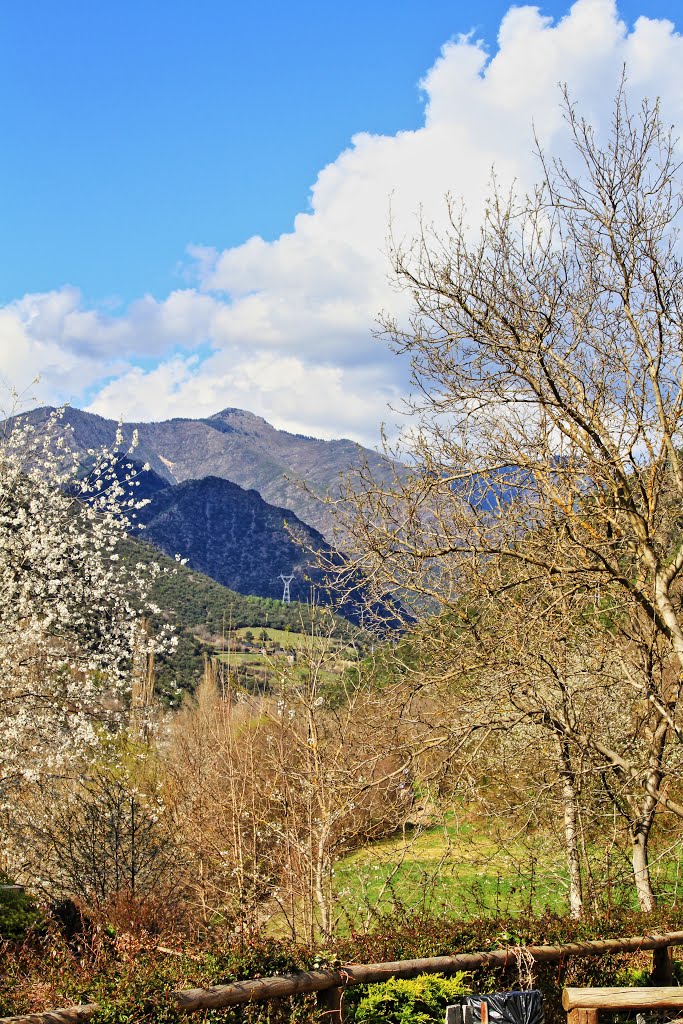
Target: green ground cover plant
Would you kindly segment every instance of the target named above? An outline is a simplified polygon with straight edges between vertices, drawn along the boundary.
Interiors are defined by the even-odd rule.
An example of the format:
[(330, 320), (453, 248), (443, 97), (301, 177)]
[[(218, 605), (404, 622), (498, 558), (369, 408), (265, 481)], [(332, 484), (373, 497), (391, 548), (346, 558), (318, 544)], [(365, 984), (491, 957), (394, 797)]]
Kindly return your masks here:
[[(439, 823), (412, 826), (346, 856), (335, 865), (335, 886), (347, 906), (346, 921), (354, 921), (354, 907), (359, 920), (366, 920), (368, 912), (388, 913), (397, 903), (417, 911), (476, 917), (482, 914), (542, 914), (547, 910), (560, 915), (568, 912), (569, 882), (566, 861), (552, 835), (542, 830), (533, 835), (500, 841), (483, 828), (477, 816), (469, 820), (466, 807), (459, 812), (435, 816)], [(595, 872), (593, 884), (600, 889), (599, 900), (604, 911), (615, 906), (636, 910), (638, 905), (627, 851), (615, 849), (609, 863), (599, 868), (604, 849), (589, 849)], [(652, 843), (651, 873), (655, 890), (663, 904), (676, 905), (682, 894), (680, 848), (664, 835)]]
[(8, 941), (17, 940), (24, 937), (30, 930), (38, 927), (42, 916), (39, 908), (36, 903), (22, 888), (12, 886), (11, 880), (0, 872), (0, 941)]

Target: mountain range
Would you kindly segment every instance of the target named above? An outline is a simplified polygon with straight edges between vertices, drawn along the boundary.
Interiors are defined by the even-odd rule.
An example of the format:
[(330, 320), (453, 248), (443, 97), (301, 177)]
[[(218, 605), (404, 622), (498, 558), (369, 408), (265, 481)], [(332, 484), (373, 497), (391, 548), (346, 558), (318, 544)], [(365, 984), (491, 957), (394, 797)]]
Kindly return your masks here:
[(266, 503), (255, 489), (246, 490), (225, 479), (210, 476), (157, 490), (147, 505), (138, 512), (137, 519), (142, 529), (141, 538), (172, 557), (177, 554), (192, 567), (238, 593), (279, 598), (283, 593), (282, 576), (294, 576), (290, 587), (292, 599), (305, 601), (309, 591), (307, 579), (317, 577), (309, 552), (329, 548), (322, 534), (303, 522), (289, 510)]
[[(133, 533), (168, 555), (187, 559), (188, 566), (239, 593), (279, 599), (283, 596), (283, 576), (292, 576), (291, 599), (306, 601), (312, 583), (321, 583), (310, 552), (330, 549), (324, 536), (332, 533), (333, 519), (323, 497), (338, 490), (340, 476), (367, 460), (375, 476), (389, 475), (393, 467), (380, 455), (346, 440), (326, 441), (280, 431), (258, 416), (237, 409), (227, 409), (205, 419), (178, 418), (156, 423), (123, 423), (121, 430), (127, 447), (137, 430), (138, 444), (134, 452), (134, 463), (148, 463), (151, 469), (139, 473), (136, 495), (149, 501), (136, 515), (142, 531)], [(89, 450), (113, 445), (118, 423), (68, 406), (61, 417), (72, 447), (87, 463)], [(45, 406), (22, 417), (38, 425), (48, 419), (53, 410)]]
[[(127, 422), (122, 425), (124, 440), (129, 445), (136, 430), (139, 441), (135, 454), (136, 461), (149, 464), (156, 474), (171, 485), (211, 477), (228, 480), (242, 488), (256, 490), (267, 503), (293, 512), (303, 521), (328, 537), (332, 534), (334, 522), (331, 512), (321, 499), (337, 492), (340, 476), (366, 460), (374, 476), (380, 478), (390, 475), (391, 465), (385, 457), (346, 439), (327, 441), (276, 429), (263, 418), (242, 410), (227, 408), (205, 419), (175, 418), (159, 422)], [(115, 421), (68, 406), (61, 418), (70, 435), (74, 449), (85, 454), (88, 449), (112, 445), (118, 425)], [(22, 418), (37, 423), (44, 421), (53, 410), (47, 406), (32, 411)]]

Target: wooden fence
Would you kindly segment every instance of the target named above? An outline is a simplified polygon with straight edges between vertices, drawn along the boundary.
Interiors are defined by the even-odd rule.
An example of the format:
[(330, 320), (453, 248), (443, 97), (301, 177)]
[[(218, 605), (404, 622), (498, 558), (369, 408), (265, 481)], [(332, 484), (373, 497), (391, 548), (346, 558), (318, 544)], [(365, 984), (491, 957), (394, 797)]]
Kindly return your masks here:
[[(493, 951), (465, 953), (403, 961), (360, 965), (348, 963), (335, 970), (316, 970), (287, 975), (247, 980), (204, 988), (173, 991), (169, 996), (181, 1011), (190, 1012), (225, 1008), (245, 1003), (286, 997), (303, 993), (318, 993), (319, 1005), (329, 1013), (331, 1021), (341, 1018), (341, 1002), (344, 990), (351, 985), (379, 982), (392, 977), (411, 978), (424, 973), (449, 973), (474, 970), (483, 967), (504, 968), (515, 964), (520, 954), (518, 946)], [(539, 963), (560, 962), (571, 957), (586, 957), (628, 952), (653, 951), (653, 983), (659, 985), (671, 984), (671, 962), (670, 947), (683, 944), (683, 931), (664, 934), (597, 940), (549, 946), (522, 946), (523, 955)], [(0, 1018), (0, 1024), (86, 1024), (98, 1009), (97, 1004), (86, 1004), (40, 1013)]]

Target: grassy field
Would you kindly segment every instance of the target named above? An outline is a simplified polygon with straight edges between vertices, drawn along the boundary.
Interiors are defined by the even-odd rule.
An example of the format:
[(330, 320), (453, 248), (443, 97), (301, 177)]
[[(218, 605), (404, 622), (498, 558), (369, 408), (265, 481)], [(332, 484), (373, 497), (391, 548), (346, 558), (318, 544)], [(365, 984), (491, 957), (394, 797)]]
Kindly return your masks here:
[[(563, 853), (556, 840), (540, 832), (523, 841), (511, 839), (503, 848), (492, 838), (485, 819), (459, 822), (451, 815), (440, 825), (414, 829), (401, 836), (387, 838), (340, 860), (335, 867), (335, 889), (350, 916), (367, 916), (371, 908), (386, 912), (394, 906), (462, 916), (496, 913), (542, 913), (547, 909), (562, 915), (568, 913), (568, 878)], [(603, 860), (604, 848), (594, 848), (596, 879), (602, 905), (638, 908), (627, 850), (615, 851), (608, 868)], [(680, 843), (674, 846), (662, 836), (659, 843), (652, 843), (651, 869), (654, 888), (661, 900), (673, 905), (683, 896)]]
[(253, 634), (253, 643), (257, 645), (262, 643), (261, 636), (264, 631), (268, 635), (268, 642), (284, 649), (304, 650), (323, 650), (338, 651), (344, 648), (345, 642), (341, 640), (324, 636), (315, 636), (308, 633), (268, 627), (246, 627), (235, 630), (235, 634), (239, 642), (244, 642), (249, 631)]
[(447, 822), (442, 825), (412, 830), (399, 837), (386, 839), (341, 860), (335, 867), (335, 889), (342, 899), (361, 914), (370, 909), (389, 910), (394, 904), (462, 915), (496, 912), (542, 911), (547, 907), (561, 913), (566, 912), (566, 869), (539, 841), (534, 849), (512, 842), (504, 852), (473, 825)]
[[(456, 824), (452, 818), (442, 825), (408, 830), (403, 834), (378, 841), (337, 861), (334, 870), (336, 928), (340, 934), (369, 928), (377, 915), (419, 913), (463, 919), (492, 915), (541, 914), (547, 909), (564, 916), (568, 911), (566, 871), (563, 864), (537, 841), (534, 852), (518, 842), (502, 852), (489, 838), (485, 828), (468, 823)], [(269, 923), (274, 935), (285, 934), (287, 928), (277, 912)]]
[(242, 664), (265, 665), (271, 664), (275, 666), (283, 659), (277, 659), (269, 655), (263, 655), (257, 651), (249, 652), (231, 652), (218, 652), (216, 655), (219, 661), (225, 664), (238, 665)]
[[(270, 628), (243, 627), (235, 631), (234, 636), (237, 644), (247, 643), (247, 635), (250, 631), (254, 639), (250, 641), (253, 651), (218, 650), (215, 655), (220, 662), (242, 672), (260, 686), (284, 681), (285, 672), (289, 678), (304, 680), (309, 670), (308, 665), (309, 659), (321, 661), (316, 670), (318, 679), (323, 685), (331, 685), (337, 682), (343, 670), (355, 661), (355, 651), (342, 641), (325, 637), (317, 637), (282, 629)], [(287, 654), (294, 654), (297, 660), (293, 666), (286, 659)], [(267, 633), (267, 640), (261, 636), (262, 632)], [(260, 653), (264, 646), (269, 653)], [(283, 650), (285, 654), (275, 653)]]

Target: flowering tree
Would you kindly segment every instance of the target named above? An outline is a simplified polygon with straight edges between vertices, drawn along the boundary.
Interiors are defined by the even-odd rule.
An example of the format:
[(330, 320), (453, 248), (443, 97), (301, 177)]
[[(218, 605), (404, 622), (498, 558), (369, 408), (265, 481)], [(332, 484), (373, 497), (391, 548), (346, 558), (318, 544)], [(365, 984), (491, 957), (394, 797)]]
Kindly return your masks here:
[(121, 454), (122, 433), (117, 434), (113, 450), (91, 451), (86, 472), (71, 450), (57, 411), (42, 427), (17, 418), (7, 420), (0, 441), (0, 806), (7, 810), (17, 797), (17, 787), (62, 771), (74, 754), (95, 744), (103, 723), (114, 722), (125, 706), (126, 692), (135, 660), (146, 657), (155, 642), (142, 627), (143, 615), (154, 610), (147, 600), (151, 572), (141, 564), (124, 572), (116, 550), (139, 504), (131, 495), (135, 472), (128, 458), (132, 449)]

